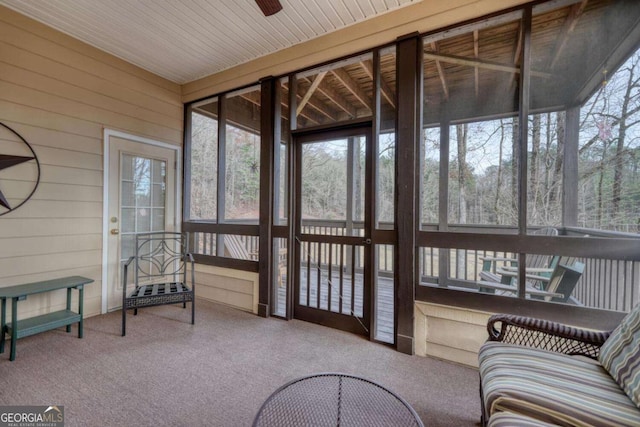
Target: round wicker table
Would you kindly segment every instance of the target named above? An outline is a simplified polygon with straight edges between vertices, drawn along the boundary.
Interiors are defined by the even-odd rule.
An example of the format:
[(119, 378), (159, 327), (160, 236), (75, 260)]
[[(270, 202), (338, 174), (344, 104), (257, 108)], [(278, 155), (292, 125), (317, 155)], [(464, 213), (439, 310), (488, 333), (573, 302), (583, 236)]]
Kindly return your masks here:
[(372, 381), (351, 375), (339, 373), (321, 373), (297, 379), (282, 386), (269, 396), (256, 415), (253, 426), (258, 427), (279, 426), (277, 427), (324, 426), (408, 426), (423, 427), (423, 423), (410, 405), (395, 393)]

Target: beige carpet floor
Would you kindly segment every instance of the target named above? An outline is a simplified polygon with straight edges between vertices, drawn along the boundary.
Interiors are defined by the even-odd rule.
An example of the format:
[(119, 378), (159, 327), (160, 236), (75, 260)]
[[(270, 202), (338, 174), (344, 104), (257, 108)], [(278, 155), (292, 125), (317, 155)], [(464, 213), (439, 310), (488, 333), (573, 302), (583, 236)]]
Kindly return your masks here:
[(319, 372), (343, 372), (366, 377), (392, 390), (409, 402), (427, 426), (477, 426), (480, 414), (477, 370), (434, 359), (401, 354), (386, 346), (370, 342), (355, 335), (305, 322), (262, 318), (224, 306), (198, 300), (196, 308), (196, 325), (189, 325), (189, 312), (176, 305), (142, 309), (137, 317), (129, 315), (127, 337), (120, 337), (120, 312), (85, 319), (85, 339), (78, 339), (75, 326), (69, 335), (61, 329), (21, 339), (17, 346), (17, 359), (13, 362), (8, 361), (8, 347), (0, 357), (0, 405), (64, 405), (66, 426), (249, 426), (262, 403), (277, 388), (291, 379)]

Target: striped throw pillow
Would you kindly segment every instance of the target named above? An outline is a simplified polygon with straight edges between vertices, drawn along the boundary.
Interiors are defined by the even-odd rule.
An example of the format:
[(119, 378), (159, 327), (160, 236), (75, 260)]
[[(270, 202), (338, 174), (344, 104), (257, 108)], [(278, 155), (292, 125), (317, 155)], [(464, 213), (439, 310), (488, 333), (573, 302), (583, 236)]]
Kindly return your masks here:
[(640, 303), (622, 320), (621, 323), (612, 333), (601, 348), (599, 356), (599, 360), (602, 365), (636, 405), (640, 407)]

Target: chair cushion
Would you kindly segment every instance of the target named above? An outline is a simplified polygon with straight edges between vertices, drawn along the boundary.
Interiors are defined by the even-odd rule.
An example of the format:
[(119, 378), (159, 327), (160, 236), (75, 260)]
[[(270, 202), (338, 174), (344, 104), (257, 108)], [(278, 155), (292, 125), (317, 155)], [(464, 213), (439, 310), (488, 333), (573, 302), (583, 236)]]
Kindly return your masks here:
[(555, 425), (548, 423), (526, 416), (510, 412), (499, 412), (491, 416), (487, 425), (487, 427), (512, 427), (516, 426), (521, 427), (551, 427)]
[(484, 403), (489, 420), (494, 413), (506, 411), (528, 416), (549, 423), (568, 426), (598, 425), (640, 426), (640, 411), (601, 365), (590, 359), (497, 342), (488, 342), (483, 345), (479, 354), (479, 361)]
[(634, 403), (640, 407), (640, 303), (625, 317), (621, 323), (612, 333), (601, 348), (599, 357), (599, 361)]

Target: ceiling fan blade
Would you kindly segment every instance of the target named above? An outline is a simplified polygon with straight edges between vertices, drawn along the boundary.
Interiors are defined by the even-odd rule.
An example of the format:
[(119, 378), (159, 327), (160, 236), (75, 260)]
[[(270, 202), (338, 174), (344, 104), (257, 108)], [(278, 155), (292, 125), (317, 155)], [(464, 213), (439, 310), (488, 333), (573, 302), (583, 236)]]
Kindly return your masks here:
[(269, 16), (274, 14), (282, 10), (282, 6), (278, 0), (256, 0), (257, 5), (258, 5), (265, 16)]

